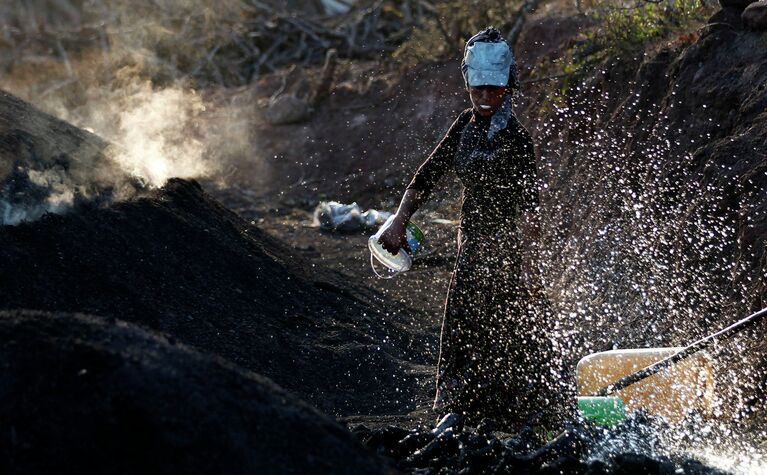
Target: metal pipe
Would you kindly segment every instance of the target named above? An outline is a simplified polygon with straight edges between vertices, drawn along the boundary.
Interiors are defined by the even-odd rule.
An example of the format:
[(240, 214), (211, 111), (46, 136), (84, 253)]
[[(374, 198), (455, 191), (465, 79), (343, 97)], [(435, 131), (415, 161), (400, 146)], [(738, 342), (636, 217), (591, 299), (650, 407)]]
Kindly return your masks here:
[(597, 391), (593, 396), (607, 396), (649, 377), (707, 347), (717, 339), (726, 339), (739, 332), (761, 321), (767, 314), (767, 307), (713, 334), (696, 341), (674, 354), (664, 359), (636, 372), (624, 377), (617, 381)]

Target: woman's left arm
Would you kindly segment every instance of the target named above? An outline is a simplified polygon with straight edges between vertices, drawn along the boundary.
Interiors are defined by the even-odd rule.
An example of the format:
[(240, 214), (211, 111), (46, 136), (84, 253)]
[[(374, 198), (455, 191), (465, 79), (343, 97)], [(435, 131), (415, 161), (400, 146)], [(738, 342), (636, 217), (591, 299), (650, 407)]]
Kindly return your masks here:
[(532, 138), (528, 131), (520, 123), (517, 147), (517, 151), (521, 164), (521, 172), (522, 190), (520, 208), (520, 226), (524, 239), (523, 270), (533, 288), (541, 288), (540, 261), (539, 242), (541, 235), (540, 229), (539, 208), (538, 178), (534, 145)]

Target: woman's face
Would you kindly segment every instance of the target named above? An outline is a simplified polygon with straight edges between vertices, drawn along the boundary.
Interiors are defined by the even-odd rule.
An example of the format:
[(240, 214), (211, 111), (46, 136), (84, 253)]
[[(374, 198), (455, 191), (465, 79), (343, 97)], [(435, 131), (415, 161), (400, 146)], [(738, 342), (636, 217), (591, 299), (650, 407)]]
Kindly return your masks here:
[(494, 114), (503, 103), (504, 97), (507, 91), (507, 86), (470, 86), (468, 89), (473, 107), (481, 116), (490, 116)]

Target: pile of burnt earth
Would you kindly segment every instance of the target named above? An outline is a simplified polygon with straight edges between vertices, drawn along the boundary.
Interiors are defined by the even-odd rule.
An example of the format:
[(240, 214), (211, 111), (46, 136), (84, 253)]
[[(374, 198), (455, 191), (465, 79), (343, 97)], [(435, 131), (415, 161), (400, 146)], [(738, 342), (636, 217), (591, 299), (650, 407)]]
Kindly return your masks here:
[(327, 413), (375, 414), (408, 409), (418, 387), (407, 365), (425, 362), (411, 346), (412, 342), (428, 341), (392, 319), (406, 315), (401, 312), (384, 322), (376, 295), (325, 269), (311, 266), (288, 248), (220, 205), (195, 182), (175, 179), (141, 197), (102, 208), (82, 209), (64, 215), (46, 214), (36, 221), (0, 227), (0, 270), (0, 309), (24, 309), (83, 313), (136, 323), (268, 377)]
[(385, 459), (365, 449), (343, 426), (263, 377), (220, 359), (124, 321), (60, 312), (0, 311), (0, 474), (58, 473), (164, 474), (355, 473), (385, 474), (394, 472)]
[(659, 422), (639, 413), (630, 419), (608, 430), (589, 424), (571, 424), (555, 438), (547, 442), (531, 428), (527, 427), (515, 434), (498, 431), (491, 420), (485, 419), (475, 427), (450, 427), (440, 433), (426, 428), (407, 429), (391, 425), (373, 430), (363, 425), (352, 427), (352, 431), (366, 447), (393, 460), (402, 472), (422, 475), (443, 474), (587, 474), (591, 475), (612, 474), (670, 474), (723, 475), (728, 473), (706, 465), (695, 459), (645, 455), (653, 452), (652, 446), (662, 443), (658, 436)]

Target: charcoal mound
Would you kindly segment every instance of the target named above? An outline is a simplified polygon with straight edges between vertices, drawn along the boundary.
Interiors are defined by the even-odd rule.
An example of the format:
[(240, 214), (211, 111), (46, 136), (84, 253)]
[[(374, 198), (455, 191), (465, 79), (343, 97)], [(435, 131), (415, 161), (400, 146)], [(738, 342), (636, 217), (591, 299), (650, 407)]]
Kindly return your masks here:
[(38, 219), (45, 212), (65, 212), (85, 204), (90, 206), (107, 205), (117, 200), (135, 196), (145, 190), (141, 181), (129, 175), (110, 158), (108, 143), (95, 135), (43, 112), (7, 92), (0, 90), (0, 224), (15, 224), (21, 221)]
[[(640, 413), (608, 430), (589, 424), (569, 424), (564, 431), (548, 440), (528, 426), (514, 435), (496, 431), (496, 424), (487, 418), (474, 427), (458, 425), (447, 427), (441, 434), (424, 428), (408, 429), (394, 425), (373, 429), (360, 425), (353, 427), (352, 432), (369, 449), (392, 460), (400, 470), (406, 473), (425, 475), (448, 474), (582, 474), (597, 475), (620, 474), (673, 474), (726, 475), (726, 472), (686, 457), (671, 458), (652, 454), (661, 443), (658, 430), (663, 422)], [(633, 440), (627, 448), (621, 442)]]
[(262, 376), (239, 369), (224, 360), (201, 353), (124, 322), (74, 314), (3, 310), (0, 314), (0, 362), (3, 368), (0, 390), (0, 468), (1, 473), (391, 473), (386, 461), (364, 449), (346, 429)]
[(196, 182), (174, 179), (161, 189), (151, 191), (145, 196), (104, 207), (82, 209), (65, 215), (47, 214), (38, 220), (0, 228), (0, 309), (26, 309), (85, 313), (129, 321), (166, 334), (182, 342), (222, 357), (264, 375), (327, 412), (346, 414), (390, 413), (410, 408), (417, 388), (408, 361), (419, 362), (412, 342), (419, 338), (391, 318), (384, 323), (383, 308), (374, 294), (343, 281), (337, 274), (311, 266), (282, 244), (252, 226), (208, 196)]

